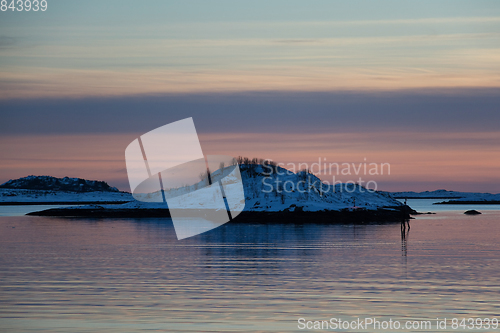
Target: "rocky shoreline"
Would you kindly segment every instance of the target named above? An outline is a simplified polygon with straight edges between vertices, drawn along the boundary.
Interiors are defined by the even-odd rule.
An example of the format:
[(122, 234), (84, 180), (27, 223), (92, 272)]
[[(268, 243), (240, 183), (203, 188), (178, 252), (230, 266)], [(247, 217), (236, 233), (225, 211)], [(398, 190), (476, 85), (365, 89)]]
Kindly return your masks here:
[[(284, 223), (304, 223), (308, 222), (321, 223), (359, 223), (382, 222), (400, 222), (406, 219), (411, 219), (410, 214), (417, 213), (407, 206), (403, 207), (386, 207), (373, 210), (358, 209), (354, 210), (345, 209), (341, 210), (321, 211), (304, 211), (300, 209), (293, 211), (280, 211), (276, 212), (256, 211), (244, 211), (231, 221), (235, 222), (251, 222), (256, 223), (260, 222), (265, 223), (275, 222)], [(97, 205), (92, 207), (71, 209), (65, 208), (56, 208), (26, 214), (33, 216), (72, 217), (99, 218), (149, 218), (170, 217), (170, 213), (168, 209), (154, 208), (156, 209), (121, 209), (117, 208), (113, 209), (108, 209)]]

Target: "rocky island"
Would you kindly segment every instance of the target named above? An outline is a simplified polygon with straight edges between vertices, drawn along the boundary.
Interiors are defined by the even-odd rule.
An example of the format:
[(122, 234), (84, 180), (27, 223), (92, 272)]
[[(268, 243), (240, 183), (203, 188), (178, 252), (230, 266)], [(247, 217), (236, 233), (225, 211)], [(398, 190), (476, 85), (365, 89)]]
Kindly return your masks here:
[(109, 186), (105, 181), (88, 180), (80, 178), (58, 178), (50, 176), (30, 176), (8, 181), (0, 185), (0, 205), (71, 205), (94, 204), (122, 204), (134, 200), (130, 193), (119, 191), (117, 188)]
[[(285, 222), (345, 223), (400, 222), (416, 212), (387, 193), (370, 190), (356, 184), (342, 184), (326, 185), (319, 178), (305, 170), (295, 173), (281, 167), (261, 161), (250, 163), (239, 165), (245, 196), (245, 210), (233, 221), (274, 222)], [(70, 192), (60, 187), (56, 190), (50, 186), (36, 191), (52, 191), (60, 198), (77, 194), (83, 198), (88, 198), (92, 194), (97, 200), (86, 206), (87, 199), (76, 206), (52, 209), (29, 213), (29, 215), (71, 217), (122, 218), (170, 217), (167, 203), (158, 203), (140, 202), (133, 199), (131, 195), (109, 187), (99, 182), (99, 191), (90, 191)], [(111, 195), (113, 198), (129, 201), (121, 204), (106, 204)], [(81, 186), (77, 188), (89, 189), (87, 185)], [(191, 209), (200, 210), (199, 206)], [(61, 183), (51, 180), (55, 184)]]

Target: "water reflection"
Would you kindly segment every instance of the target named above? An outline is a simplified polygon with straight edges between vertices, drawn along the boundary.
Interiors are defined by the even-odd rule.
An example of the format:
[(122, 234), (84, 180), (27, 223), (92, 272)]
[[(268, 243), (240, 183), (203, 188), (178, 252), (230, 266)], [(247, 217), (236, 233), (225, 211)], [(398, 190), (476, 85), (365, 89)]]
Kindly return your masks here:
[(401, 221), (401, 234), (402, 254), (405, 258), (407, 255), (407, 239), (409, 235), (410, 227), (410, 220), (408, 219), (404, 219), (406, 220)]
[(500, 246), (498, 242), (500, 213), (496, 212), (472, 217), (459, 213), (446, 215), (420, 216), (411, 222), (411, 241), (409, 224), (355, 225), (229, 223), (206, 233), (179, 242), (176, 238), (172, 223), (164, 219), (72, 219), (32, 217), (0, 218), (0, 332), (36, 331), (57, 332), (124, 332), (144, 330), (206, 332), (233, 331), (258, 332), (297, 332), (297, 318), (317, 319), (342, 318), (347, 320), (360, 316), (374, 316), (380, 320), (433, 319), (437, 317), (490, 317), (499, 313), (498, 293), (500, 289)]

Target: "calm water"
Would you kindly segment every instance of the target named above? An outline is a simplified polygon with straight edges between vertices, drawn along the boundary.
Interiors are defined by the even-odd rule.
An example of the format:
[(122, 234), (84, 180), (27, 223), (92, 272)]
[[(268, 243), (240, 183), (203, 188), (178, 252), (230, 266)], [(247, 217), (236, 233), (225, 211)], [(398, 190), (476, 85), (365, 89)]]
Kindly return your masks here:
[(379, 320), (432, 320), (433, 325), (436, 318), (500, 317), (500, 211), (486, 211), (480, 216), (467, 216), (458, 211), (421, 216), (412, 221), (406, 241), (402, 241), (400, 226), (395, 224), (358, 226), (336, 225), (286, 225), (228, 224), (202, 235), (177, 242), (171, 222), (161, 219), (119, 219), (112, 220), (29, 217), (0, 217), (0, 332), (127, 332), (150, 331), (183, 332), (299, 332), (297, 319), (328, 320), (333, 317), (350, 320), (360, 317), (375, 317)]
[(0, 208), (0, 217), (5, 216), (22, 216), (28, 213), (33, 212), (40, 211), (53, 208), (60, 208), (64, 207), (75, 206), (76, 205), (19, 205), (5, 206), (1, 205)]

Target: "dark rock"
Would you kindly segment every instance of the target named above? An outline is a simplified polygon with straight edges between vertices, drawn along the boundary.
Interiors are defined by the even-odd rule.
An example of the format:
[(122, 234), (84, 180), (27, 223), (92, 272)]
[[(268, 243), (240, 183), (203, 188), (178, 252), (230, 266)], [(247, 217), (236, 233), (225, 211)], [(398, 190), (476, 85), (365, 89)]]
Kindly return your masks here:
[(477, 215), (482, 214), (481, 212), (474, 210), (469, 210), (465, 212), (464, 213), (464, 214), (469, 215)]
[[(264, 211), (244, 211), (230, 222), (235, 223), (244, 222), (259, 223), (304, 223), (345, 224), (366, 224), (378, 222), (392, 223), (396, 222), (399, 223), (406, 219), (410, 219), (410, 215), (401, 206), (391, 207), (380, 208), (376, 210), (359, 210), (351, 211), (347, 210), (339, 211), (319, 211), (315, 212), (303, 211), (302, 207), (297, 207), (295, 211), (266, 212)], [(109, 218), (145, 218), (170, 217), (169, 209), (105, 209), (99, 206), (93, 206), (85, 208), (57, 208), (36, 212), (29, 213), (26, 215), (43, 216), (74, 217)], [(200, 215), (199, 210), (192, 215)]]

